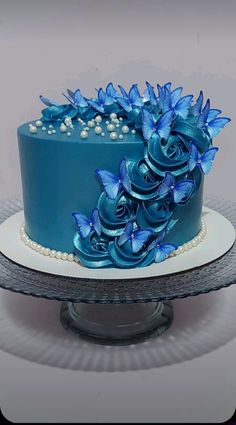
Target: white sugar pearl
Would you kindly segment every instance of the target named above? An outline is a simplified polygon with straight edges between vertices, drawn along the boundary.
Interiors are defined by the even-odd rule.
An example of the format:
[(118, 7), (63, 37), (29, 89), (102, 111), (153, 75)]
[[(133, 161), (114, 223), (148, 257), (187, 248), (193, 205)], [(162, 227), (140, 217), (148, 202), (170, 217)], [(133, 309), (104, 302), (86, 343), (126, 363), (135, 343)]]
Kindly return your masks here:
[(101, 136), (103, 136), (104, 138), (105, 134), (104, 131), (103, 133), (102, 131)]
[(64, 120), (65, 123), (67, 127), (71, 125), (72, 122), (70, 117), (66, 117)]
[(107, 130), (110, 132), (114, 131), (115, 129), (115, 128), (114, 124), (108, 124), (107, 126)]
[(61, 133), (62, 132), (66, 132), (67, 130), (67, 128), (65, 124), (63, 123), (61, 123), (60, 128)]
[(134, 130), (133, 128), (131, 131), (132, 134), (135, 134), (136, 132), (135, 128)]
[(87, 126), (91, 128), (95, 126), (95, 125), (94, 121), (91, 120), (87, 122)]
[(119, 136), (119, 140), (120, 138), (122, 140), (124, 137), (121, 133)]
[(129, 127), (125, 125), (125, 126), (122, 127), (122, 132), (124, 133), (128, 133), (129, 131)]
[(74, 261), (74, 254), (69, 254), (68, 257), (69, 262), (70, 261)]
[(46, 127), (44, 125), (42, 128), (42, 131), (46, 131)]
[(54, 130), (53, 128), (52, 133), (55, 134), (56, 132), (55, 128)]
[(67, 132), (67, 136), (70, 137), (71, 136), (71, 132)]
[(53, 129), (54, 128), (53, 125), (50, 124), (49, 127), (49, 129)]
[(96, 126), (95, 129), (95, 133), (97, 134), (101, 134), (102, 132), (102, 127), (98, 126)]
[(56, 256), (56, 250), (51, 250), (49, 256), (53, 258), (57, 257)]
[(43, 123), (42, 122), (41, 120), (37, 120), (35, 123), (36, 127), (41, 127)]
[(115, 113), (111, 113), (110, 116), (111, 119), (116, 119), (117, 118), (117, 114)]
[(32, 124), (29, 128), (30, 133), (34, 134), (37, 133), (37, 127), (33, 125)]
[(57, 259), (61, 259), (62, 253), (61, 251), (57, 251), (56, 253), (56, 257)]
[(48, 130), (48, 135), (52, 135), (52, 131), (50, 130)]
[(80, 137), (84, 139), (86, 139), (88, 136), (88, 132), (86, 130), (82, 130), (80, 134)]
[(50, 255), (50, 251), (52, 251), (48, 248), (45, 248), (45, 254), (43, 255), (49, 256)]
[(120, 116), (119, 121), (123, 121), (123, 118), (121, 117)]
[(68, 254), (65, 252), (63, 252), (61, 256), (61, 259), (65, 261), (66, 260), (68, 259)]
[(107, 126), (110, 122), (108, 120), (104, 123), (106, 123)]
[(115, 126), (116, 126), (116, 128), (120, 127), (120, 124), (117, 123)]
[(95, 117), (95, 122), (97, 123), (101, 123), (102, 121), (102, 117), (99, 115)]
[(87, 126), (83, 128), (85, 129), (83, 130), (89, 131), (91, 129)]
[(110, 133), (110, 137), (112, 140), (116, 140), (118, 136), (116, 132), (112, 132)]

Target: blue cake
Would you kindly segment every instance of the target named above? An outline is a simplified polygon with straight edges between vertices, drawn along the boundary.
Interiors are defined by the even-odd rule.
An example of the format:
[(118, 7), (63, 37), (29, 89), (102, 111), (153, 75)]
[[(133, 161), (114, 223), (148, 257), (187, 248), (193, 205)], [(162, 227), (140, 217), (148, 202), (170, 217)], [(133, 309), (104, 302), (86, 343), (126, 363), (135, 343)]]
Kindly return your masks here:
[(22, 125), (17, 129), (22, 182), (25, 223), (21, 230), (22, 241), (40, 253), (63, 260), (76, 261), (88, 268), (131, 268), (148, 266), (154, 262), (158, 263), (195, 246), (203, 239), (206, 228), (201, 218), (202, 210), (204, 177), (210, 170), (218, 149), (212, 145), (213, 139), (231, 119), (220, 116), (221, 110), (211, 108), (209, 99), (204, 103), (202, 90), (195, 102), (192, 95), (182, 95), (182, 86), (173, 90), (170, 82), (156, 88), (147, 82), (145, 91), (142, 95), (136, 83), (127, 91), (119, 85), (117, 90), (111, 82), (104, 89), (100, 88), (95, 98), (86, 98), (79, 89), (65, 93), (66, 103), (61, 104), (40, 95), (45, 106), (40, 119)]

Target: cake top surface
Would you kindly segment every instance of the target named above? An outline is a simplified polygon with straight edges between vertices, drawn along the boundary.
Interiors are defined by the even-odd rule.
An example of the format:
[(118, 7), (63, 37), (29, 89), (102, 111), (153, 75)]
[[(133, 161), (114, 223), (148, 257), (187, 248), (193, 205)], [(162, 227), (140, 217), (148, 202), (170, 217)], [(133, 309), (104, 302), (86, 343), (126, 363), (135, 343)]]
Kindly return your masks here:
[(20, 132), (33, 134), (35, 138), (45, 139), (55, 136), (57, 140), (62, 140), (98, 142), (114, 141), (118, 142), (133, 141), (148, 141), (157, 139), (168, 140), (176, 136), (188, 138), (196, 144), (201, 153), (211, 145), (213, 139), (230, 120), (226, 117), (221, 117), (221, 110), (211, 107), (209, 98), (204, 104), (203, 94), (201, 90), (198, 97), (194, 102), (192, 94), (182, 95), (183, 87), (172, 88), (172, 84), (168, 82), (161, 86), (157, 84), (156, 88), (146, 81), (146, 90), (141, 94), (138, 84), (133, 84), (128, 91), (118, 84), (119, 91), (110, 81), (105, 89), (101, 88), (97, 90), (97, 96), (90, 98), (83, 96), (79, 88), (74, 91), (68, 89), (63, 95), (67, 102), (62, 104), (41, 95), (40, 99), (46, 107), (42, 111), (42, 117), (19, 128)]

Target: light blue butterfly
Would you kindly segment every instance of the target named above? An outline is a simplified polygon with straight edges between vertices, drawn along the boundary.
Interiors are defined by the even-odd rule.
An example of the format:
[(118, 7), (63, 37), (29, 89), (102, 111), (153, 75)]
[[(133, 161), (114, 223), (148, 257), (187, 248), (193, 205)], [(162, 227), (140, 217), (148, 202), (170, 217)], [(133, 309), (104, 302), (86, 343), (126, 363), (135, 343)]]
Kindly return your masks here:
[(146, 83), (147, 88), (144, 93), (144, 101), (149, 101), (152, 106), (157, 106), (158, 102), (158, 98), (155, 93), (154, 88), (147, 80)]
[(172, 111), (168, 111), (161, 116), (157, 121), (153, 118), (152, 114), (144, 108), (142, 108), (142, 125), (143, 135), (146, 141), (150, 140), (153, 134), (156, 133), (161, 138), (165, 138), (163, 139), (167, 140), (170, 134), (170, 130), (172, 121)]
[(154, 248), (155, 257), (154, 261), (158, 263), (163, 261), (169, 257), (171, 253), (177, 249), (177, 246), (172, 243), (161, 243), (166, 233), (165, 231), (162, 231), (152, 243), (150, 244), (149, 249), (149, 250), (153, 250)]
[(197, 127), (206, 130), (210, 136), (212, 138), (216, 137), (224, 126), (229, 122), (231, 121), (231, 119), (226, 117), (218, 117), (218, 115), (222, 112), (218, 109), (210, 109), (210, 100), (208, 99), (197, 121)]
[(92, 211), (92, 215), (90, 220), (85, 215), (78, 213), (72, 213), (72, 217), (73, 216), (75, 220), (79, 231), (82, 238), (84, 238), (88, 237), (91, 233), (96, 232), (100, 237), (101, 233), (101, 224), (99, 216), (99, 213), (97, 208), (96, 208)]
[(101, 87), (98, 91), (98, 99), (96, 99), (88, 100), (88, 102), (93, 108), (102, 113), (104, 113), (104, 107), (107, 106), (111, 105), (114, 103), (113, 98), (108, 95)]
[(127, 169), (126, 158), (123, 158), (120, 163), (119, 172), (119, 177), (115, 176), (114, 174), (110, 172), (105, 170), (99, 169), (96, 170), (96, 173), (100, 179), (105, 191), (110, 199), (116, 199), (117, 195), (123, 187), (127, 192), (131, 192), (131, 182), (128, 173)]
[(205, 175), (208, 174), (212, 167), (213, 162), (217, 153), (219, 149), (216, 147), (212, 147), (210, 148), (205, 152), (201, 155), (197, 147), (194, 143), (191, 143), (190, 155), (188, 163), (188, 167), (190, 172), (194, 170), (196, 166), (197, 167), (201, 168), (200, 169)]
[(67, 95), (63, 93), (62, 93), (65, 98), (75, 107), (77, 108), (80, 107), (82, 108), (88, 106), (88, 102), (86, 100), (82, 95), (80, 89), (78, 89), (74, 92), (69, 89), (67, 89)]
[(119, 96), (120, 98), (120, 94), (118, 92), (114, 87), (113, 83), (111, 81), (106, 87), (106, 95), (111, 98), (115, 101)]
[(119, 236), (118, 241), (118, 245), (121, 246), (127, 242), (128, 240), (129, 242), (130, 240), (133, 253), (135, 253), (139, 252), (144, 245), (148, 240), (153, 233), (152, 230), (148, 229), (142, 229), (134, 230), (133, 228), (133, 224), (130, 220), (130, 222), (128, 222), (125, 228), (123, 233)]
[(121, 93), (123, 97), (117, 97), (116, 100), (125, 111), (128, 112), (132, 111), (133, 108), (135, 108), (143, 106), (143, 100), (140, 94), (137, 84), (133, 84), (128, 94), (126, 91), (121, 85), (118, 85), (120, 89)]
[(40, 95), (39, 97), (42, 102), (47, 106), (49, 107), (56, 106), (61, 106), (61, 104), (44, 96)]
[(169, 96), (169, 95), (171, 88), (171, 82), (168, 82), (161, 86), (158, 84), (157, 83), (158, 97), (158, 105), (162, 112), (166, 112), (169, 108), (168, 109), (167, 99)]
[(169, 172), (166, 172), (163, 180), (159, 187), (158, 192), (159, 196), (163, 197), (167, 195), (168, 194), (170, 194), (172, 199), (176, 204), (180, 203), (183, 199), (190, 195), (191, 191), (192, 191), (194, 186), (194, 182), (190, 180), (185, 179), (176, 183), (175, 184), (175, 179), (173, 175)]
[(202, 90), (201, 90), (195, 104), (192, 109), (193, 115), (198, 117), (201, 113), (203, 104), (203, 94)]

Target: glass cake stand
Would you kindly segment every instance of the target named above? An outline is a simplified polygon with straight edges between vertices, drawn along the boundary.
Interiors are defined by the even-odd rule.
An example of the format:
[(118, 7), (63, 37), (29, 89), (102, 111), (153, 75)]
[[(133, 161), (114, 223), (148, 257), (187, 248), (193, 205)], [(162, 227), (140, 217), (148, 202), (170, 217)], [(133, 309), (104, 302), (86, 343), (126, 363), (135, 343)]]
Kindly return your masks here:
[[(206, 293), (226, 287), (236, 282), (236, 243), (228, 252), (218, 259), (206, 265), (186, 271), (163, 276), (129, 279), (85, 279), (61, 276), (36, 271), (15, 263), (0, 253), (0, 286), (5, 289), (36, 297), (62, 301), (60, 319), (64, 328), (77, 334), (81, 337), (97, 343), (109, 345), (114, 344), (132, 344), (142, 341), (147, 338), (157, 337), (167, 330), (173, 321), (173, 311), (171, 300)], [(232, 224), (236, 226), (236, 203), (224, 200), (205, 199), (204, 205), (216, 210), (230, 220)], [(0, 202), (0, 224), (11, 215), (22, 209), (22, 203), (18, 200), (14, 199)]]

